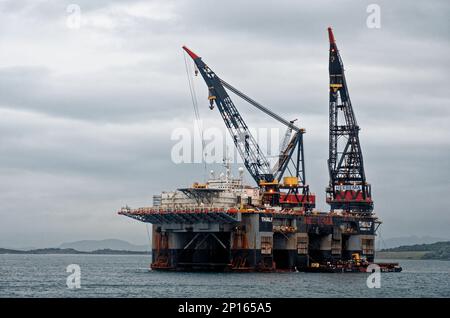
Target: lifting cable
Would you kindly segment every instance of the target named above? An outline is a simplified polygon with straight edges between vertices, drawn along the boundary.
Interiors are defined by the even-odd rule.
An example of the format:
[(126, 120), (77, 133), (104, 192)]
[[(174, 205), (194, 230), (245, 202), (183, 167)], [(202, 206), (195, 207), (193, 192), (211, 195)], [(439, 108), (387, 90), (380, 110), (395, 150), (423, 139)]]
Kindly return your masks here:
[[(379, 238), (378, 242), (380, 243), (379, 246), (380, 244), (379, 248), (382, 249), (387, 249), (388, 247), (381, 234), (381, 232), (379, 228), (377, 232), (377, 233), (379, 237)], [(374, 243), (374, 249), (376, 248), (375, 241)]]
[(207, 181), (206, 178), (206, 169), (207, 169), (205, 157), (207, 153), (204, 153), (205, 145), (203, 127), (200, 116), (200, 112), (199, 112), (197, 96), (195, 89), (195, 84), (193, 78), (192, 72), (190, 68), (186, 57), (186, 53), (183, 54), (185, 65), (186, 73), (188, 81), (189, 89), (194, 110), (194, 113), (195, 119), (198, 125), (199, 133), (201, 138), (202, 154), (202, 159), (204, 163), (204, 174), (205, 182)]
[(152, 236), (150, 234), (149, 224), (147, 223), (145, 223), (146, 227), (146, 229), (148, 240), (150, 243), (151, 244), (153, 244), (152, 240)]
[(185, 53), (184, 56), (185, 67), (188, 81), (188, 83), (192, 102), (194, 110), (195, 119), (200, 122), (200, 116), (198, 108), (198, 103), (194, 85), (191, 71), (188, 65), (187, 59)]

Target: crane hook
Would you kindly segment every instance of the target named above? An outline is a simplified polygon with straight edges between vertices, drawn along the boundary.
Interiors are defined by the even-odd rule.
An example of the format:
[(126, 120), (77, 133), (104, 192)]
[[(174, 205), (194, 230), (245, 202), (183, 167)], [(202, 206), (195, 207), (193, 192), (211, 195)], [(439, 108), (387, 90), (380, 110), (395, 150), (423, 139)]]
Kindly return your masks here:
[(195, 76), (198, 76), (199, 71), (197, 66), (194, 62), (194, 72)]
[(210, 87), (209, 90), (209, 94), (208, 99), (210, 103), (209, 109), (210, 108), (212, 111), (214, 108), (214, 102), (216, 99), (216, 97), (213, 92), (213, 87)]

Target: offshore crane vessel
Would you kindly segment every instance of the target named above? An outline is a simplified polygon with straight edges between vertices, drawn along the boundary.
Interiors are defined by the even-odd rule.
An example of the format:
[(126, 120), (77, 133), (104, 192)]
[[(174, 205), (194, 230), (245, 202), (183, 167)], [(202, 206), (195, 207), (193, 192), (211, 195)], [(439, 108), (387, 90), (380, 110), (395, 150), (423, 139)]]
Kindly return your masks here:
[[(226, 173), (216, 177), (212, 170), (209, 180), (203, 184), (195, 183), (190, 187), (162, 193), (153, 197), (153, 206), (134, 209), (127, 207), (121, 209), (118, 213), (153, 225), (151, 269), (163, 270), (267, 271), (286, 270), (346, 272), (365, 271), (368, 265), (374, 262), (374, 250), (375, 232), (381, 223), (374, 214), (370, 186), (366, 181), (359, 138), (359, 130), (349, 97), (342, 61), (331, 28), (328, 28), (330, 46), (329, 65), (330, 87), (330, 136), (328, 165), (330, 181), (326, 191), (330, 212), (315, 212), (315, 195), (311, 193), (305, 178), (303, 135), (306, 131), (268, 109), (223, 80), (196, 54), (184, 46), (184, 50), (190, 57), (207, 85), (210, 108), (217, 108), (249, 173), (257, 186), (245, 185), (243, 181), (243, 169), (239, 168), (239, 178), (232, 175), (230, 165), (226, 163)], [(227, 90), (287, 127), (278, 160), (272, 168), (229, 95)], [(381, 264), (381, 271), (400, 271), (398, 264)]]

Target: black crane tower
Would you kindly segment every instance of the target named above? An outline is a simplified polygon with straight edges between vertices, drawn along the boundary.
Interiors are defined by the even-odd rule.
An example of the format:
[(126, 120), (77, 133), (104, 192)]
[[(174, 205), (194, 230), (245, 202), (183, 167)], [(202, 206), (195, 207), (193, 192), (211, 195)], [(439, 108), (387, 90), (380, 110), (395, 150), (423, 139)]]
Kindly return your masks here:
[(362, 214), (370, 214), (373, 209), (373, 202), (371, 196), (371, 187), (366, 181), (362, 154), (359, 137), (359, 127), (357, 123), (350, 99), (347, 85), (344, 73), (344, 66), (336, 44), (332, 29), (328, 27), (328, 32), (330, 45), (329, 54), (329, 79), (330, 83), (329, 98), (329, 155), (328, 164), (330, 181), (327, 190), (327, 203), (331, 205), (331, 210), (342, 210), (348, 212)]

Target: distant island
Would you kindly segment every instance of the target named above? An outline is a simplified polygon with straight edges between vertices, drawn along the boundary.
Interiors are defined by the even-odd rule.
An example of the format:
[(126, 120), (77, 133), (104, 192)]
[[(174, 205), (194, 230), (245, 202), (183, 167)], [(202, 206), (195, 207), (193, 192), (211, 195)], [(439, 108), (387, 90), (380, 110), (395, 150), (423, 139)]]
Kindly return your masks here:
[[(132, 244), (126, 241), (115, 239), (107, 239), (103, 240), (87, 240), (64, 243), (54, 248), (31, 248), (21, 249), (13, 247), (9, 248), (0, 248), (0, 254), (73, 254), (96, 255), (151, 255), (150, 245), (138, 245)], [(376, 259), (396, 259), (435, 260), (450, 260), (450, 241), (445, 240), (426, 244), (405, 244), (401, 246), (386, 248), (380, 250), (376, 252)], [(408, 241), (415, 239), (415, 237), (407, 237)], [(403, 242), (407, 238), (402, 238)]]
[[(151, 250), (151, 244), (139, 245), (133, 244), (123, 240), (116, 239), (110, 238), (111, 239), (95, 240), (83, 240), (71, 242), (66, 242), (61, 244), (57, 247), (61, 249), (74, 249), (80, 251), (92, 252), (93, 251), (107, 249), (123, 251), (141, 251), (143, 252)], [(425, 243), (430, 243), (428, 242), (422, 242)]]
[(123, 240), (116, 239), (112, 239), (92, 240), (83, 240), (63, 243), (58, 246), (50, 248), (45, 247), (32, 247), (24, 248), (8, 247), (0, 248), (0, 254), (80, 254), (111, 255), (151, 255), (151, 244), (139, 245), (133, 244)]
[(0, 254), (75, 254), (98, 255), (148, 255), (152, 254), (148, 251), (137, 251), (121, 250), (103, 249), (91, 251), (80, 251), (75, 249), (69, 248), (61, 249), (63, 248), (47, 248), (27, 250), (20, 250), (0, 248)]
[(378, 235), (376, 239), (376, 244), (377, 250), (394, 248), (402, 246), (407, 246), (419, 244), (430, 244), (438, 242), (450, 241), (450, 237), (445, 237), (423, 236), (419, 236), (415, 235), (396, 237), (384, 238)]
[(439, 260), (450, 260), (450, 241), (443, 241), (430, 244), (419, 244), (403, 246), (381, 250), (376, 253), (376, 257), (382, 259), (406, 259)]

